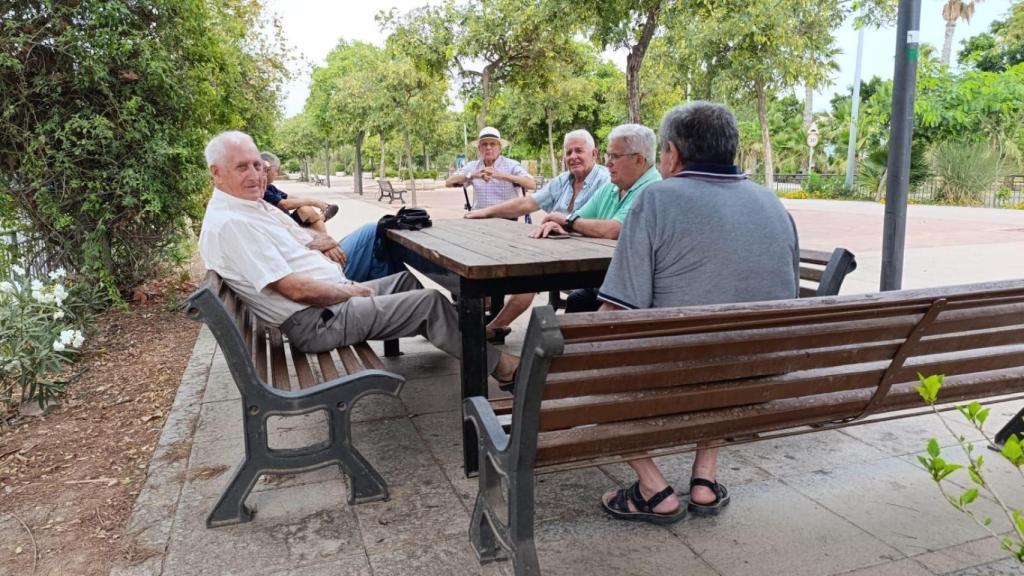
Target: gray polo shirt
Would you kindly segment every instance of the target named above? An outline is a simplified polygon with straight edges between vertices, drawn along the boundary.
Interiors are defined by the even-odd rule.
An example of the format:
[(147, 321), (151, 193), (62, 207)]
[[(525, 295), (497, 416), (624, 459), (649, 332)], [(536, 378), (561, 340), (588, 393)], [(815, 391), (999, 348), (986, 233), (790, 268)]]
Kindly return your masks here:
[(745, 302), (794, 298), (798, 296), (799, 278), (799, 249), (795, 225), (777, 197), (765, 188), (746, 179), (743, 175), (688, 170), (652, 185), (636, 200), (624, 223), (611, 264), (599, 294), (601, 300), (629, 309)]

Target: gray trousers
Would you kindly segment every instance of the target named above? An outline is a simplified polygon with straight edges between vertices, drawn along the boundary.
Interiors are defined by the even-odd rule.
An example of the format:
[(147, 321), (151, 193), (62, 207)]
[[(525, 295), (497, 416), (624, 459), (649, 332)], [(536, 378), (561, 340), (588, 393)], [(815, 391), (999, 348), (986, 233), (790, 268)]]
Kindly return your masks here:
[[(322, 352), (368, 340), (385, 340), (418, 335), (424, 336), (436, 347), (457, 358), (462, 358), (462, 345), (457, 314), (454, 306), (438, 291), (424, 288), (410, 272), (402, 272), (361, 284), (375, 290), (376, 295), (372, 297), (358, 297), (326, 308), (310, 307), (295, 313), (282, 324), (280, 329), (299, 350), (312, 353)], [(487, 372), (492, 373), (497, 366), (500, 351), (488, 344), (487, 351)]]

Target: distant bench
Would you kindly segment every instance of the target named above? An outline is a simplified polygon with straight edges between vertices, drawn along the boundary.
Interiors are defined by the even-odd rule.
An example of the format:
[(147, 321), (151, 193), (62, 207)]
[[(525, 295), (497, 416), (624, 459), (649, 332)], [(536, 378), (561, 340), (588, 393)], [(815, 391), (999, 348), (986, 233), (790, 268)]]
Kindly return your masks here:
[(390, 180), (384, 179), (379, 179), (377, 180), (380, 190), (380, 194), (377, 200), (378, 202), (388, 197), (390, 205), (396, 199), (405, 205), (404, 196), (407, 190), (404, 185), (400, 188), (396, 189)]
[[(376, 393), (397, 396), (405, 381), (404, 377), (384, 370), (381, 360), (366, 342), (316, 354), (303, 354), (286, 342), (278, 328), (270, 326), (252, 311), (218, 274), (210, 270), (201, 286), (188, 300), (186, 311), (191, 318), (205, 322), (217, 340), (241, 396), (245, 445), (244, 458), (207, 520), (207, 526), (212, 527), (249, 521), (255, 512), (244, 504), (258, 477), (266, 473), (303, 472), (337, 464), (349, 479), (348, 504), (387, 499), (388, 491), (385, 481), (352, 444), (350, 433), (350, 416), (353, 404), (363, 395)], [(329, 430), (328, 441), (301, 448), (275, 449), (269, 448), (267, 420), (271, 416), (295, 416), (319, 411), (326, 413)]]
[[(820, 297), (757, 303), (636, 310), (556, 316), (551, 307), (535, 308), (525, 337), (514, 399), (466, 398), (464, 416), (476, 428), (479, 440), (479, 490), (471, 521), (470, 537), (481, 563), (511, 556), (515, 574), (540, 574), (534, 543), (534, 473), (628, 460), (639, 453), (662, 454), (691, 450), (698, 441), (726, 445), (734, 438), (744, 442), (846, 426), (881, 413), (885, 419), (912, 416), (927, 411), (915, 388), (918, 373), (946, 375), (941, 401), (952, 402), (1024, 392), (1024, 279), (971, 285), (859, 295)], [(1024, 409), (996, 437), (997, 441), (1024, 430)]]

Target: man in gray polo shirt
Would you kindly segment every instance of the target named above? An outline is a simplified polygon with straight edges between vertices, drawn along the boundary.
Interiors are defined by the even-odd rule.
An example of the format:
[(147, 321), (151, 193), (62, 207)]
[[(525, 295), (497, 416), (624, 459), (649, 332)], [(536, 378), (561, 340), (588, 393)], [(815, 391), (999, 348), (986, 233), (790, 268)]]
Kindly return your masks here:
[[(799, 251), (796, 230), (792, 220), (774, 193), (750, 181), (733, 165), (739, 137), (735, 119), (725, 106), (704, 102), (695, 102), (669, 110), (662, 122), (659, 135), (661, 154), (659, 169), (665, 180), (651, 184), (634, 204), (623, 225), (616, 250), (599, 295), (603, 311), (786, 299), (798, 297)], [(717, 448), (697, 450), (691, 476), (689, 502), (683, 506), (655, 463), (650, 457), (629, 462), (639, 478), (631, 487), (607, 493), (602, 500), (603, 508), (615, 518), (668, 524), (682, 519), (688, 511), (701, 516), (718, 514), (731, 498), (725, 487), (716, 481)]]

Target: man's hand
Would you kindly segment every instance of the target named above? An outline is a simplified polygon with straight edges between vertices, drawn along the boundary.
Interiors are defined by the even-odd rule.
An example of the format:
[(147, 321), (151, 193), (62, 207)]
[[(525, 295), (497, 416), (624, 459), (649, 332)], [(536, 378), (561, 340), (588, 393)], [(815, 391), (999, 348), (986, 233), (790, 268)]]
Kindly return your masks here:
[(529, 237), (534, 238), (545, 238), (551, 235), (567, 235), (568, 233), (562, 226), (557, 223), (552, 221), (548, 221), (543, 223), (539, 228), (530, 233)]
[(566, 224), (566, 219), (567, 215), (560, 213), (554, 212), (546, 215), (542, 223), (552, 222), (556, 224), (560, 227), (564, 227)]
[(338, 242), (331, 237), (330, 235), (322, 233), (318, 233), (310, 231), (314, 238), (306, 245), (307, 248), (323, 252), (338, 247)]
[(341, 249), (339, 245), (334, 245), (334, 247), (323, 251), (324, 255), (329, 259), (335, 262), (344, 268), (347, 261), (347, 256), (343, 250)]
[(347, 284), (341, 286), (342, 291), (347, 294), (349, 298), (358, 297), (371, 297), (375, 295), (375, 291), (371, 288), (358, 283)]
[(478, 210), (472, 210), (464, 214), (464, 218), (471, 219), (485, 219), (491, 217), (487, 209), (482, 209)]
[(493, 166), (483, 168), (472, 175), (472, 178), (477, 179), (481, 179), (486, 182), (490, 182), (495, 176), (495, 171)]

